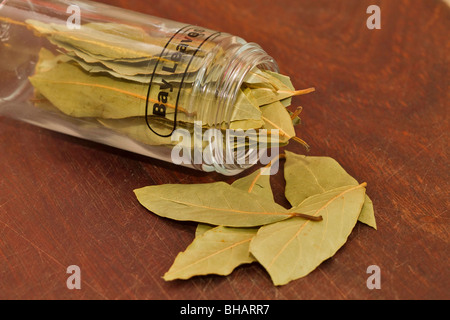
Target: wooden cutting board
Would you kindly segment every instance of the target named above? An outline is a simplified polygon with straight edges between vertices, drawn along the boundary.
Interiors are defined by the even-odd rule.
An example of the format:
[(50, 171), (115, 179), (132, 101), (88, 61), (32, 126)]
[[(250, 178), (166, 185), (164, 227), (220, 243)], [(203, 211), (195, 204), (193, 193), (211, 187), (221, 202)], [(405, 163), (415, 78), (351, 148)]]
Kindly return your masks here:
[[(247, 40), (258, 43), (278, 61), (282, 73), (290, 75), (296, 88), (316, 87), (316, 93), (294, 98), (294, 105), (303, 105), (302, 124), (297, 133), (312, 146), (311, 155), (334, 157), (355, 179), (369, 183), (367, 191), (375, 205), (378, 231), (358, 223), (344, 247), (308, 276), (282, 287), (274, 287), (264, 269), (256, 264), (240, 267), (227, 277), (211, 276), (197, 277), (187, 281), (164, 282), (162, 276), (169, 268), (178, 252), (184, 250), (194, 237), (195, 224), (170, 221), (148, 213), (135, 199), (133, 189), (153, 184), (211, 182), (221, 180), (231, 183), (237, 178), (199, 172), (49, 131), (6, 118), (0, 117), (0, 299), (374, 299), (449, 299), (449, 151), (449, 91), (450, 7), (443, 1), (433, 0), (339, 0), (221, 1), (217, 0), (157, 1), (131, 1), (107, 0), (103, 2), (161, 17), (198, 25), (238, 35)], [(77, 264), (81, 269), (82, 290), (67, 290), (67, 268)], [(373, 3), (381, 8), (381, 29), (369, 29), (366, 23), (370, 15), (365, 11)], [(282, 170), (272, 181), (276, 200), (286, 206)], [(381, 289), (367, 288), (368, 267), (372, 265), (379, 266)], [(302, 147), (293, 143), (286, 150), (303, 153)]]

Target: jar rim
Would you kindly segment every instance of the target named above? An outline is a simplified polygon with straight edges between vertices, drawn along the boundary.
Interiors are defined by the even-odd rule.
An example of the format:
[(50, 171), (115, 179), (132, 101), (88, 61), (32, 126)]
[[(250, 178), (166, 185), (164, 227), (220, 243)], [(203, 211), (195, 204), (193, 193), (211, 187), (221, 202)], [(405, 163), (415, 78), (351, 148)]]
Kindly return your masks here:
[[(235, 50), (230, 52), (227, 58), (228, 63), (223, 67), (221, 82), (216, 93), (217, 99), (217, 107), (214, 111), (215, 126), (217, 130), (224, 122), (226, 126), (226, 130), (230, 130), (231, 119), (239, 92), (242, 85), (249, 72), (257, 67), (263, 70), (267, 70), (275, 72), (279, 72), (279, 67), (275, 60), (265, 52), (259, 44), (251, 42), (249, 43), (245, 42)], [(234, 175), (254, 165), (254, 163), (246, 164), (242, 164), (236, 163), (236, 158), (233, 163), (226, 163), (223, 154), (216, 154), (211, 157), (213, 170), (226, 175)], [(251, 157), (253, 152), (257, 154), (258, 150), (250, 150), (246, 157)], [(225, 148), (232, 148), (225, 143)]]

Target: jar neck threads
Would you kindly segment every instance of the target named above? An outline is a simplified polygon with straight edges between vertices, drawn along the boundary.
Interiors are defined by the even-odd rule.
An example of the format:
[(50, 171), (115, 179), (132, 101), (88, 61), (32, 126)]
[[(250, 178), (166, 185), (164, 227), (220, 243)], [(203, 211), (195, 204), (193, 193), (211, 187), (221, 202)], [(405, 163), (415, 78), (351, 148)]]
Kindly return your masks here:
[[(239, 92), (244, 80), (250, 71), (257, 67), (264, 70), (268, 70), (278, 72), (279, 68), (275, 60), (271, 57), (256, 43), (247, 43), (243, 39), (235, 37), (227, 37), (220, 44), (213, 58), (209, 62), (210, 72), (206, 72), (204, 75), (207, 80), (203, 82), (204, 86), (202, 92), (201, 98), (197, 99), (196, 103), (201, 103), (206, 106), (203, 110), (208, 113), (208, 119), (215, 129), (223, 129), (224, 124), (227, 130), (230, 128), (231, 120)], [(216, 171), (226, 175), (233, 175), (255, 164), (254, 163), (242, 164), (238, 163), (232, 146), (223, 141), (225, 143), (223, 148), (216, 148), (223, 150), (224, 153), (211, 151), (210, 159), (211, 164), (202, 166), (202, 170), (207, 170)], [(245, 152), (248, 159), (252, 153), (258, 152), (258, 150), (249, 148)], [(227, 154), (233, 154), (233, 161), (226, 161)], [(216, 81), (209, 81), (212, 79), (216, 79)]]

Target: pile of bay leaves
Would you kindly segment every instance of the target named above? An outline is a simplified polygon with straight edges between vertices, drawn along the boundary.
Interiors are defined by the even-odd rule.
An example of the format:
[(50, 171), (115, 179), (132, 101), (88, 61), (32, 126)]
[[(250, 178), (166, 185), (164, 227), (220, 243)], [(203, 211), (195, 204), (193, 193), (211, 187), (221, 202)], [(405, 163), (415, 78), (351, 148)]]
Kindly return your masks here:
[[(164, 74), (155, 74), (147, 97), (150, 78), (165, 42), (163, 38), (151, 37), (143, 28), (115, 23), (88, 23), (75, 30), (68, 29), (66, 25), (31, 20), (27, 20), (27, 27), (36, 34), (48, 40), (48, 49), (41, 49), (35, 72), (30, 81), (35, 90), (35, 105), (71, 117), (91, 120), (97, 124), (129, 137), (148, 146), (160, 146), (171, 147), (179, 143), (167, 137), (156, 134), (148, 128), (147, 119), (155, 131), (164, 133), (173, 130), (176, 112), (177, 127), (193, 132), (193, 121), (202, 121), (203, 131), (212, 128), (241, 130), (277, 129), (277, 143), (284, 147), (292, 138), (307, 147), (306, 143), (295, 135), (294, 126), (299, 123), (300, 108), (291, 112), (287, 108), (291, 103), (291, 97), (312, 92), (314, 88), (295, 90), (289, 78), (278, 73), (255, 68), (249, 72), (242, 85), (236, 98), (230, 119), (217, 119), (201, 105), (189, 103), (193, 100), (193, 82), (198, 70), (191, 66), (188, 73)], [(172, 96), (168, 96), (166, 105), (167, 111), (164, 117), (153, 114), (152, 108), (146, 109), (147, 100), (152, 105), (159, 100), (160, 87), (179, 84), (182, 78), (183, 82), (178, 103)], [(206, 52), (200, 51), (194, 59), (201, 59)], [(255, 140), (259, 143), (257, 134)]]
[(157, 215), (175, 220), (199, 222), (194, 240), (184, 252), (179, 253), (170, 269), (164, 276), (164, 280), (187, 279), (193, 276), (211, 274), (228, 275), (239, 265), (251, 263), (257, 261), (266, 269), (275, 285), (282, 285), (307, 275), (325, 260), (334, 255), (344, 244), (358, 220), (376, 229), (373, 205), (366, 193), (366, 183), (360, 184), (352, 177), (334, 160), (328, 157), (309, 157), (286, 151), (281, 157), (285, 158), (284, 172), (286, 184), (285, 195), (292, 207), (287, 209), (274, 202), (269, 176), (265, 170), (270, 170), (270, 165), (232, 183), (219, 182), (203, 184), (173, 184), (149, 186), (135, 190), (138, 201), (146, 208)]

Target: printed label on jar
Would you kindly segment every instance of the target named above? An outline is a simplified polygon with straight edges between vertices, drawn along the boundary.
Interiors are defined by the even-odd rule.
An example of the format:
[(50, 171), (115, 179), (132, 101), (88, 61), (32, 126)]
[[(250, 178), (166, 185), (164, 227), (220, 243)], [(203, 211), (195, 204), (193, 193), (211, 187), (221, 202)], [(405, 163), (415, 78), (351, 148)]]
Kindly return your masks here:
[[(181, 93), (193, 61), (203, 46), (208, 42), (219, 36), (222, 33), (204, 29), (196, 26), (188, 25), (179, 30), (169, 39), (161, 53), (157, 58), (150, 80), (148, 88), (145, 111), (146, 121), (148, 128), (157, 135), (163, 137), (170, 137), (176, 129), (177, 125), (177, 115), (181, 108), (179, 105)], [(157, 118), (165, 118), (173, 121), (173, 126), (165, 130), (156, 125)], [(149, 116), (156, 120), (154, 124)]]

